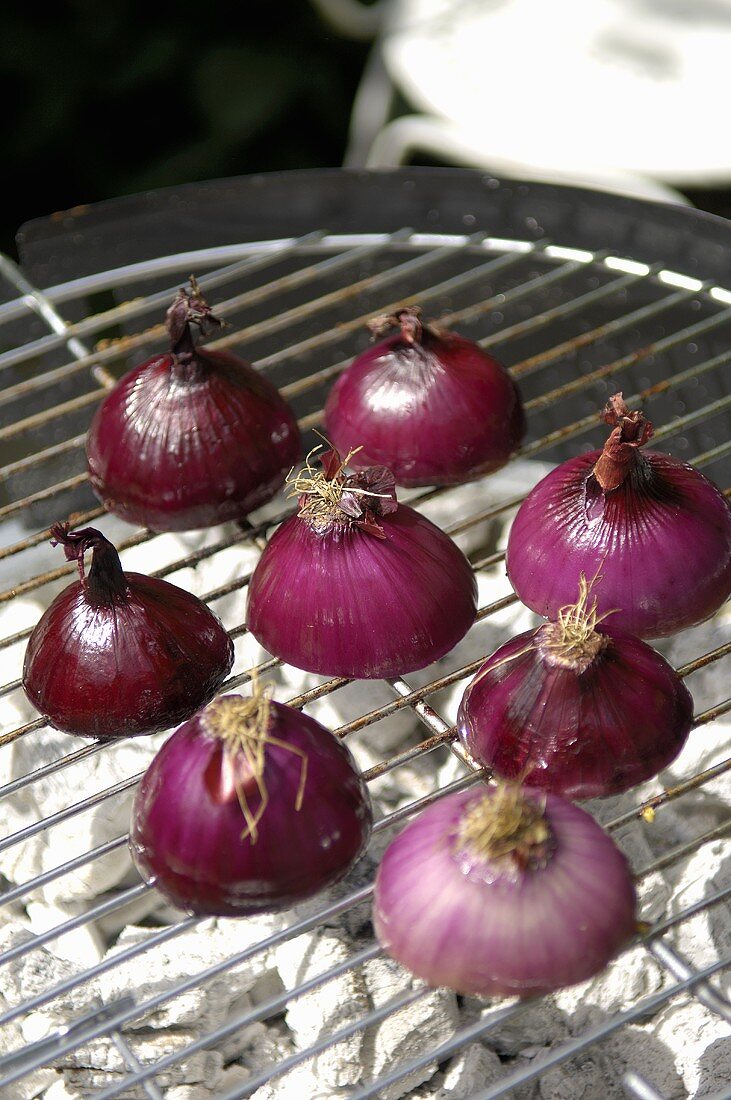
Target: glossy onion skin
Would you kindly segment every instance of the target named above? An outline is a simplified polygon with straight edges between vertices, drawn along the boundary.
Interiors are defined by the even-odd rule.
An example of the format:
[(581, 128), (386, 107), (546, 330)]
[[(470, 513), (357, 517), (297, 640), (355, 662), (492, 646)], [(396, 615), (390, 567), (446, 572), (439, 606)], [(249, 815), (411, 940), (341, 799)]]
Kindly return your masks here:
[(276, 531), (258, 563), (249, 586), (247, 621), (250, 630), (267, 651), (298, 668), (324, 675), (366, 679), (393, 676), (425, 667), (446, 654), (463, 637), (475, 619), (477, 590), (474, 575), (466, 558), (448, 536), (415, 510), (400, 504), (395, 512), (379, 518), (387, 538), (378, 539), (345, 522), (320, 535), (300, 516), (291, 517)]
[(206, 368), (197, 381), (179, 381), (174, 375), (172, 354), (152, 358), (123, 377), (97, 409), (86, 440), (89, 472), (93, 490), (111, 513), (156, 531), (191, 530), (242, 518), (275, 495), (301, 451), (299, 431), (293, 414), (276, 389), (252, 367), (228, 351), (197, 348), (196, 355)]
[(572, 800), (602, 797), (622, 792), (654, 776), (673, 761), (683, 747), (692, 724), (693, 698), (670, 664), (645, 642), (615, 630), (607, 623), (596, 629), (606, 643), (584, 672), (545, 662), (536, 644), (542, 628), (517, 636), (490, 655), (467, 688), (460, 706), (457, 725), (460, 739), (473, 758), (505, 779), (515, 779)]
[(128, 584), (128, 597), (109, 606), (92, 604), (81, 581), (68, 586), (50, 605), (31, 634), (25, 656), (22, 684), (30, 701), (60, 731), (100, 739), (153, 733), (181, 722), (210, 701), (231, 670), (234, 654), (232, 641), (216, 616), (198, 598), (167, 582), (131, 572), (123, 574)]
[[(307, 773), (301, 809), (294, 808), (301, 775), (301, 757), (287, 748), (271, 744), (266, 747), (264, 778), (269, 800), (260, 821), (256, 842), (242, 838), (245, 822), (236, 793), (220, 777), (224, 749), (222, 741), (208, 732), (199, 714), (179, 728), (158, 752), (140, 783), (133, 807), (130, 837), (131, 852), (140, 874), (175, 906), (201, 915), (238, 916), (286, 908), (337, 882), (364, 852), (370, 836), (372, 816), (368, 792), (347, 747), (311, 717), (271, 701), (272, 735), (307, 754)], [(218, 785), (226, 791), (225, 798), (214, 797)], [(248, 795), (252, 811), (259, 802)]]
[(535, 486), (519, 509), (510, 532), (506, 556), (507, 573), (520, 600), (543, 617), (555, 619), (560, 608), (574, 602), (581, 571), (589, 578), (599, 573), (602, 580), (594, 588), (599, 615), (613, 610), (612, 624), (642, 638), (662, 637), (705, 620), (719, 608), (731, 591), (731, 510), (719, 489), (694, 468), (660, 452), (642, 451), (642, 458), (619, 487), (604, 496), (590, 473), (602, 452), (594, 451), (562, 463)]
[(459, 820), (474, 801), (484, 796), (484, 787), (446, 796), (425, 810), (398, 835), (385, 851), (375, 883), (374, 924), (379, 941), (387, 953), (432, 986), (446, 986), (460, 993), (482, 997), (543, 994), (587, 979), (602, 970), (634, 933), (636, 897), (627, 861), (613, 842), (584, 810), (552, 795), (532, 795), (545, 800), (545, 812), (557, 846), (545, 867), (526, 870), (514, 878), (455, 850)]
[(525, 436), (526, 422), (518, 390), (505, 368), (473, 342), (450, 332), (435, 336), (424, 327), (421, 344), (408, 344), (399, 332), (360, 354), (340, 377), (330, 392), (325, 409), (326, 435), (342, 454), (362, 445), (362, 449), (351, 460), (355, 467), (384, 464), (392, 470), (397, 483), (404, 486), (453, 485), (472, 480), (504, 466)]

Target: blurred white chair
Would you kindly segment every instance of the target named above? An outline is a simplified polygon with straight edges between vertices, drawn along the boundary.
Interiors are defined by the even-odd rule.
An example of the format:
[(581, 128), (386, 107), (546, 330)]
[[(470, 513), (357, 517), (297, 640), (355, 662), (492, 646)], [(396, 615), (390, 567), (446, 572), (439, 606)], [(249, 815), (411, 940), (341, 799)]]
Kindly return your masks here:
[[(354, 0), (312, 0), (313, 5), (342, 34), (375, 41), (354, 103), (346, 165), (390, 168), (421, 152), (452, 163), (476, 166), (507, 175), (591, 186), (664, 201), (685, 201), (675, 187), (723, 185), (731, 181), (731, 149), (720, 117), (731, 90), (731, 0), (383, 0), (369, 7)], [(393, 118), (396, 92), (415, 112)]]

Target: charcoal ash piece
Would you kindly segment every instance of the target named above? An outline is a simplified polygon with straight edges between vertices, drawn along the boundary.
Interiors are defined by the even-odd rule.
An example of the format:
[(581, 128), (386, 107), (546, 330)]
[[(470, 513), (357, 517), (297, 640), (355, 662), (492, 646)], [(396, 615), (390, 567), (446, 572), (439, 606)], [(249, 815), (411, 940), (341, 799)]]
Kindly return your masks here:
[(661, 1043), (669, 1050), (677, 1073), (681, 1076), (685, 1092), (680, 1095), (696, 1098), (718, 1095), (719, 1085), (724, 1086), (731, 1080), (731, 1040), (728, 1023), (696, 1001), (684, 998), (669, 1003), (655, 1020), (653, 1030), (653, 1039)]
[[(364, 1063), (363, 1082), (373, 1082), (397, 1066), (421, 1055), (426, 1055), (440, 1044), (453, 1036), (459, 1024), (459, 1015), (455, 994), (448, 989), (425, 989), (424, 996), (407, 1006), (390, 1014), (380, 1023), (372, 1026), (366, 1033), (363, 1049)], [(411, 987), (414, 980), (398, 963), (387, 957), (379, 957), (364, 963), (363, 974), (372, 1007), (380, 1008)], [(379, 1100), (398, 1100), (432, 1077), (437, 1070), (437, 1062), (430, 1061), (420, 1069), (413, 1071), (394, 1084), (379, 1090)]]
[[(126, 780), (145, 769), (167, 735), (160, 734), (153, 737), (132, 739), (110, 746), (21, 789), (3, 801), (7, 836), (79, 802), (87, 796), (104, 790)], [(9, 848), (3, 854), (2, 874), (13, 883), (23, 883), (72, 859), (127, 833), (134, 789), (130, 788), (64, 820)], [(79, 900), (87, 901), (117, 886), (130, 874), (131, 862), (126, 846), (122, 845), (39, 888), (35, 895), (51, 904)], [(17, 778), (83, 747), (90, 743), (47, 728), (33, 732), (12, 744), (8, 779)]]
[[(321, 1038), (365, 1015), (369, 1006), (367, 990), (360, 970), (350, 970), (311, 991), (291, 1001), (286, 1010), (286, 1022), (294, 1037), (296, 1049), (305, 1050)], [(332, 928), (303, 935), (274, 949), (272, 957), (285, 989), (290, 990), (348, 960), (354, 951), (346, 936)], [(314, 1060), (313, 1071), (318, 1080), (337, 1089), (357, 1084), (361, 1077), (363, 1034), (359, 1032), (325, 1051)]]
[[(17, 1081), (3, 1086), (1, 1092), (2, 1100), (33, 1100), (42, 1094), (46, 1096), (50, 1087), (58, 1082), (59, 1074), (53, 1067), (43, 1067), (32, 1071)], [(17, 1023), (10, 1023), (0, 1028), (0, 1056), (24, 1049), (26, 1043), (21, 1028)], [(0, 1007), (3, 1011), (7, 1007), (2, 995), (2, 988), (0, 984)], [(67, 1097), (58, 1097), (58, 1100), (67, 1100)], [(68, 1100), (78, 1100), (75, 1096)]]
[[(195, 1032), (168, 1028), (164, 1033), (156, 1033), (139, 1035), (125, 1032), (124, 1039), (143, 1069), (153, 1065), (166, 1056), (179, 1055), (179, 1059), (171, 1066), (155, 1074), (156, 1083), (162, 1089), (184, 1084), (200, 1084), (212, 1088), (216, 1087), (223, 1069), (221, 1054), (213, 1050), (201, 1050), (186, 1056), (185, 1052), (196, 1037)], [(112, 1039), (104, 1036), (63, 1056), (54, 1063), (63, 1073), (68, 1085), (87, 1093), (118, 1082), (130, 1071)], [(138, 1085), (130, 1088), (129, 1096), (139, 1095)]]
[[(704, 910), (680, 923), (664, 937), (699, 971), (731, 953), (731, 913), (727, 905), (720, 903)], [(704, 846), (685, 861), (673, 898), (671, 912), (682, 912), (692, 905), (729, 888), (731, 881), (731, 840), (719, 839)], [(731, 979), (721, 974), (714, 980), (729, 996)], [(709, 874), (709, 863), (712, 859), (716, 869)]]
[(331, 1086), (318, 1079), (316, 1074), (310, 1063), (304, 1063), (296, 1066), (284, 1074), (278, 1074), (271, 1082), (267, 1082), (251, 1094), (251, 1100), (317, 1100), (335, 1100), (336, 1096), (346, 1097), (346, 1093), (334, 1093)]
[[(4, 963), (0, 972), (0, 1005), (4, 1011), (47, 993), (63, 983), (72, 981), (81, 968), (53, 954), (52, 944), (31, 950)], [(17, 1045), (6, 1032), (6, 1028), (20, 1031), (24, 1043), (37, 1041), (76, 1018), (96, 1009), (99, 1002), (99, 986), (92, 980), (63, 993), (22, 1017), (17, 1025), (13, 1023), (0, 1028), (0, 1051), (16, 1049)], [(0, 926), (0, 953), (34, 942), (35, 936), (24, 920), (12, 920)]]
[(437, 1074), (425, 1087), (417, 1089), (412, 1095), (413, 1100), (466, 1100), (487, 1087), (498, 1082), (505, 1074), (505, 1070), (496, 1054), (480, 1043), (471, 1043), (451, 1058), (445, 1070)]
[[(140, 1003), (164, 993), (211, 967), (255, 946), (284, 925), (281, 915), (249, 917), (244, 921), (208, 919), (168, 941), (114, 966), (99, 977), (99, 986), (105, 1001), (112, 1001), (129, 993)], [(255, 954), (252, 958), (227, 968), (219, 975), (163, 1002), (157, 1009), (134, 1018), (129, 1027), (147, 1031), (151, 1029), (188, 1028), (201, 1035), (220, 1026), (227, 1021), (233, 1004), (254, 988), (263, 975), (274, 969), (266, 954)], [(150, 940), (160, 930), (130, 926), (120, 936), (106, 957), (109, 961), (125, 950)]]

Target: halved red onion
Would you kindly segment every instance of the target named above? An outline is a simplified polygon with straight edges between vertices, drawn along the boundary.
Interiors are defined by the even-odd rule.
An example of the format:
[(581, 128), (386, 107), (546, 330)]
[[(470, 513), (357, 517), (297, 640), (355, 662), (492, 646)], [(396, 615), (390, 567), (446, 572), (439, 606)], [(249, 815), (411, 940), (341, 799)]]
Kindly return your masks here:
[(314, 719), (290, 707), (269, 700), (264, 692), (255, 691), (253, 699), (227, 694), (180, 727), (158, 752), (140, 783), (132, 811), (130, 848), (139, 873), (174, 905), (197, 914), (236, 916), (285, 908), (316, 893), (340, 879), (364, 851), (370, 835), (372, 815), (368, 792), (347, 747)]
[(273, 385), (246, 362), (227, 350), (211, 350), (195, 346), (191, 325), (208, 336), (221, 322), (213, 315), (192, 277), (190, 294), (182, 288), (166, 315), (171, 352), (150, 358), (123, 377), (97, 409), (87, 437), (88, 466), (92, 487), (109, 512), (157, 531), (189, 530), (241, 519), (275, 495), (301, 453), (299, 432), (293, 413)]
[(474, 759), (505, 779), (515, 779), (571, 799), (601, 797), (622, 792), (657, 774), (671, 763), (683, 748), (692, 724), (693, 698), (670, 664), (645, 642), (617, 630), (610, 620), (597, 626), (595, 607), (587, 607), (588, 587), (583, 577), (578, 603), (562, 610), (558, 620), (521, 634), (500, 647), (487, 659), (465, 691), (459, 710), (457, 725), (460, 739)]
[(619, 849), (588, 813), (554, 795), (512, 787), (490, 788), (481, 786), (441, 798), (410, 823), (386, 849), (377, 875), (374, 900), (374, 924), (379, 941), (388, 954), (431, 985), (479, 996), (532, 996), (584, 981), (600, 971), (635, 933), (636, 894), (628, 864)]
[[(116, 549), (97, 529), (89, 528), (70, 533), (66, 524), (53, 526), (54, 543), (62, 543), (68, 560), (77, 560), (81, 579), (67, 587), (50, 605), (31, 634), (24, 658), (23, 685), (28, 698), (53, 726), (64, 732), (101, 739), (152, 733), (176, 725), (210, 701), (227, 676), (234, 660), (233, 644), (222, 623), (200, 599), (168, 582), (123, 570)], [(84, 576), (84, 554), (91, 549), (92, 562), (88, 577)]]
[(337, 451), (328, 451), (322, 457), (323, 473), (315, 471), (311, 465), (292, 483), (301, 503), (299, 512), (280, 526), (265, 549), (249, 584), (247, 621), (250, 631), (268, 651), (300, 669), (331, 676), (373, 678), (393, 676), (424, 667), (445, 655), (465, 634), (475, 619), (477, 591), (474, 574), (466, 558), (448, 536), (418, 512), (396, 502), (393, 475), (384, 467), (373, 467), (348, 475)]
[(534, 488), (519, 509), (509, 535), (506, 558), (508, 576), (520, 600), (539, 614), (552, 619), (574, 598), (580, 573), (603, 576), (597, 606), (601, 615), (613, 610), (613, 624), (641, 637), (660, 637), (701, 622), (713, 614), (731, 593), (731, 508), (719, 488), (693, 467), (661, 452), (639, 450), (651, 436), (653, 428), (640, 411), (630, 412), (619, 393), (609, 401), (602, 416), (614, 428), (602, 452), (594, 451), (562, 463)]
[(503, 366), (474, 342), (440, 327), (423, 324), (417, 307), (404, 307), (385, 317), (374, 318), (369, 327), (378, 336), (394, 327), (400, 330), (359, 355), (334, 384), (325, 407), (326, 432), (336, 447), (344, 453), (359, 447), (354, 459), (357, 466), (384, 464), (391, 469), (398, 484), (407, 486), (460, 484), (496, 470), (507, 462), (525, 437), (526, 423), (518, 388)]

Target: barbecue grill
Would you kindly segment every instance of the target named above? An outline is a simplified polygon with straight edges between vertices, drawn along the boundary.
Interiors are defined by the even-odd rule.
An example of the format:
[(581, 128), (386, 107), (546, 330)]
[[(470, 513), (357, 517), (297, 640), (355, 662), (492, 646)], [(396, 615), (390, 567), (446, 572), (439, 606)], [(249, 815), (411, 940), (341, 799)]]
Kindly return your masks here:
[[(266, 1021), (285, 1032), (292, 1007), (371, 965), (381, 955), (367, 924), (375, 854), (332, 891), (238, 941), (207, 967), (169, 965), (169, 978), (152, 993), (120, 977), (134, 963), (142, 976), (157, 956), (170, 961), (191, 932), (216, 925), (166, 909), (128, 867), (124, 829), (94, 835), (82, 850), (68, 850), (63, 830), (99, 809), (111, 821), (140, 778), (125, 742), (97, 744), (54, 735), (25, 703), (19, 681), (24, 645), (39, 611), (74, 574), (48, 545), (50, 522), (97, 523), (119, 543), (124, 565), (194, 587), (222, 615), (237, 644), (237, 663), (224, 691), (247, 685), (253, 671), (276, 680), (277, 698), (305, 708), (324, 706), (342, 717), (337, 733), (371, 747), (366, 776), (375, 789), (416, 768), (415, 795), (383, 813), (374, 830), (374, 852), (419, 808), (480, 778), (454, 741), (453, 704), (484, 656), (515, 631), (508, 615), (521, 613), (504, 577), (504, 531), (522, 496), (552, 463), (601, 444), (607, 432), (596, 412), (617, 389), (634, 408), (641, 403), (657, 427), (653, 444), (695, 464), (728, 493), (731, 482), (731, 225), (700, 212), (574, 189), (502, 180), (470, 171), (407, 169), (385, 173), (299, 172), (191, 185), (76, 210), (25, 225), (18, 236), (22, 267), (0, 258), (2, 528), (0, 653), (3, 664), (0, 796), (13, 824), (0, 838), (0, 906), (20, 927), (46, 889), (75, 905), (47, 926), (34, 925), (0, 949), (0, 1096), (40, 1096), (80, 1051), (90, 1051), (96, 1095), (163, 1097), (167, 1089), (204, 1078), (175, 1075), (203, 1052), (223, 1051), (211, 1089), (216, 1097), (279, 1096), (277, 1084), (331, 1050), (370, 1035), (434, 994), (404, 973), (385, 1001), (372, 997), (307, 1042), (294, 1041), (251, 1063), (230, 1041)], [(290, 508), (282, 498), (237, 525), (172, 541), (107, 517), (91, 493), (85, 471), (84, 435), (94, 408), (120, 374), (165, 345), (161, 320), (170, 298), (192, 271), (229, 326), (214, 345), (231, 347), (256, 363), (292, 403), (311, 446), (328, 387), (364, 343), (367, 318), (409, 302), (483, 344), (510, 368), (523, 393), (530, 428), (520, 455), (506, 470), (469, 487), (399, 494), (438, 519), (465, 548), (489, 595), (466, 642), (431, 670), (361, 689), (340, 679), (304, 678), (250, 648), (243, 619), (248, 573), (240, 571)], [(650, 923), (631, 950), (658, 979), (607, 1011), (552, 1034), (550, 1002), (453, 1003), (451, 1031), (425, 1035), (372, 1076), (355, 1068), (347, 1084), (323, 1083), (321, 1096), (438, 1096), (570, 1095), (550, 1083), (563, 1066), (576, 1077), (576, 1096), (624, 1094), (643, 1100), (679, 1095), (654, 1078), (637, 1034), (652, 1036), (668, 1006), (691, 1003), (711, 1029), (731, 1016), (719, 979), (729, 960), (728, 881), (718, 869), (692, 894), (643, 915)], [(731, 649), (731, 620), (726, 607), (711, 622), (657, 646), (672, 658), (697, 700), (690, 744), (713, 753), (684, 755), (669, 773), (625, 796), (589, 806), (622, 845), (639, 832), (651, 840), (650, 859), (629, 852), (640, 884), (665, 873), (677, 882), (690, 861), (709, 849), (721, 856), (731, 821), (721, 796), (731, 761), (720, 670)], [(353, 932), (341, 957), (314, 971), (295, 959), (291, 982), (269, 980), (201, 1032), (178, 1032), (150, 1055), (144, 1022), (194, 990), (218, 990), (241, 969), (340, 924)], [(581, 1064), (624, 1036), (629, 1054), (608, 1091), (581, 1091)], [(496, 1033), (542, 1011), (549, 1025), (519, 1058), (490, 1042)], [(70, 960), (43, 976), (57, 944), (92, 928), (102, 945), (97, 961)], [(489, 1051), (491, 1074), (446, 1092), (450, 1067), (467, 1051)], [(678, 933), (703, 918), (712, 935), (694, 955), (678, 946)], [(94, 897), (77, 884), (101, 864), (118, 869)], [(727, 1081), (705, 1077), (697, 1095), (727, 1096)], [(116, 942), (122, 928), (140, 918), (147, 935)], [(116, 1065), (93, 1061), (100, 1044), (116, 1050)], [(35, 873), (15, 873), (32, 847)], [(71, 775), (64, 804), (53, 802), (59, 783)], [(100, 762), (122, 760), (110, 784)], [(32, 959), (37, 983), (16, 977)], [(48, 1025), (55, 1004), (64, 1021)]]

